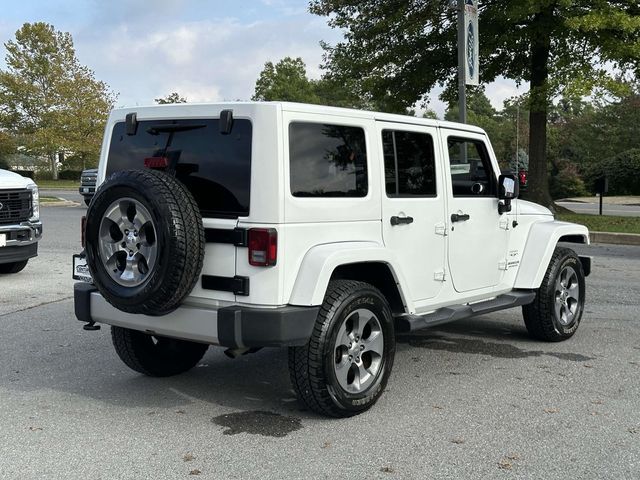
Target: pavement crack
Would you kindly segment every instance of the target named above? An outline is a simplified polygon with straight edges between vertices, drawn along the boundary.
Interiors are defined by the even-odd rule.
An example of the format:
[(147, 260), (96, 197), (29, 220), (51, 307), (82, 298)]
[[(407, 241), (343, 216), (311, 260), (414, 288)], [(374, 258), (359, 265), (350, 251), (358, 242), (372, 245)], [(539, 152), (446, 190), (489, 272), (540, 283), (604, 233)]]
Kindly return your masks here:
[(72, 299), (74, 296), (69, 296), (67, 297), (62, 297), (62, 298), (46, 302), (44, 302), (34, 305), (6, 313), (0, 314), (0, 318), (4, 317), (18, 313), (27, 311), (36, 308), (43, 306), (57, 303)]

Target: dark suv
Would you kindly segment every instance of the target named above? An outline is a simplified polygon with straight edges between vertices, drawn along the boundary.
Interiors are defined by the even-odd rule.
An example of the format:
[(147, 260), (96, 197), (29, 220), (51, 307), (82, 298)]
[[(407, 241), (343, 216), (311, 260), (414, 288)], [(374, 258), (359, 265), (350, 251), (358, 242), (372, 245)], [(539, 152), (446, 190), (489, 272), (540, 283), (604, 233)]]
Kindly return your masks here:
[(81, 175), (81, 184), (79, 189), (79, 193), (84, 197), (84, 203), (88, 206), (92, 198), (95, 193), (96, 187), (97, 173), (97, 169), (84, 169)]

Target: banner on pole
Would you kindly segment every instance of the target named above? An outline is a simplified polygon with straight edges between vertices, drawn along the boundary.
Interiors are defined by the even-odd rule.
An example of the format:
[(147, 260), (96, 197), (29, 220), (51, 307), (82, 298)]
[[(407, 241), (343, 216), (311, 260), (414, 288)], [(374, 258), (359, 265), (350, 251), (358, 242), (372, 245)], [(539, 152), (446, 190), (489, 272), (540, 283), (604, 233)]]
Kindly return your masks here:
[(479, 85), (479, 46), (478, 23), (478, 0), (465, 0), (464, 11), (464, 54), (465, 76), (465, 83), (468, 85)]

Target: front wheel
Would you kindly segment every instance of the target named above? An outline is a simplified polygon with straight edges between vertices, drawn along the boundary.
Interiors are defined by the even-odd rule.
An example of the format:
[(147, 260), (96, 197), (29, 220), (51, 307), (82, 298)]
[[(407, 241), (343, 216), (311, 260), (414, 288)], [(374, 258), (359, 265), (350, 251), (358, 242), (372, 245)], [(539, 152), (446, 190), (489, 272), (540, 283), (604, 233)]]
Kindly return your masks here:
[(330, 283), (313, 332), (306, 346), (289, 348), (289, 369), (292, 383), (301, 402), (317, 413), (337, 417), (348, 417), (367, 410), (376, 402), (383, 392), (392, 369), (395, 351), (395, 340), (392, 314), (387, 301), (378, 289), (367, 283), (347, 280), (337, 280)]
[(112, 326), (111, 330), (113, 344), (118, 355), (125, 364), (135, 371), (153, 377), (163, 377), (175, 375), (185, 372), (196, 366), (208, 349), (208, 345), (189, 341), (151, 335), (135, 330), (120, 327)]
[(571, 337), (577, 330), (583, 313), (585, 300), (585, 277), (581, 262), (574, 251), (567, 248), (557, 247), (550, 261), (546, 274), (534, 300), (531, 304), (523, 306), (523, 315), (526, 327), (530, 335), (537, 339), (555, 342), (565, 340)]

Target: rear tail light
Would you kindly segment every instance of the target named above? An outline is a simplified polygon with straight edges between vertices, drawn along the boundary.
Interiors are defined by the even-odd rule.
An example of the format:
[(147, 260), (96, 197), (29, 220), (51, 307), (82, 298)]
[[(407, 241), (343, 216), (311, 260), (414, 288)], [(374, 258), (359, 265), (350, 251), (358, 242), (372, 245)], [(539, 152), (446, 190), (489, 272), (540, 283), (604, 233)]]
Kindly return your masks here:
[(86, 216), (82, 216), (81, 219), (81, 244), (83, 248), (85, 248), (86, 240)]
[(277, 231), (274, 229), (254, 228), (248, 230), (248, 257), (250, 265), (255, 266), (272, 266), (276, 265), (277, 259)]

